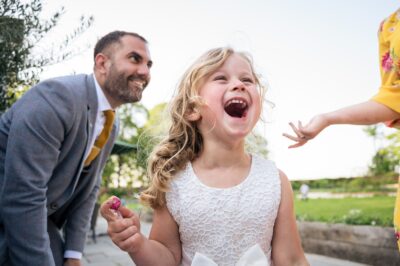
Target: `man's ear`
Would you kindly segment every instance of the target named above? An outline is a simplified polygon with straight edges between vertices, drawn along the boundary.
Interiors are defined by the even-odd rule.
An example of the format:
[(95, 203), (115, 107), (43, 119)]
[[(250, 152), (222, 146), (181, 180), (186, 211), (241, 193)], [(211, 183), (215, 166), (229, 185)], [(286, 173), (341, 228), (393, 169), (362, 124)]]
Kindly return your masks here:
[(193, 108), (193, 109), (190, 113), (186, 115), (186, 117), (189, 121), (194, 122), (200, 120), (201, 116), (201, 115), (196, 108)]
[(108, 57), (104, 54), (102, 53), (98, 53), (95, 58), (95, 66), (98, 71), (103, 74), (107, 72)]

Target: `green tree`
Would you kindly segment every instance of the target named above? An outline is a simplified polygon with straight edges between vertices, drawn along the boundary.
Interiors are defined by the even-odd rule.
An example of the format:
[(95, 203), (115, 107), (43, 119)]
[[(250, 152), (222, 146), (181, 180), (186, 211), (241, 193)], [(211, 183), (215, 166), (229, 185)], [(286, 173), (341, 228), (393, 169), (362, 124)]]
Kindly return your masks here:
[(364, 132), (373, 139), (374, 145), (375, 150), (377, 150), (377, 146), (378, 140), (382, 138), (382, 134), (378, 133), (380, 132), (378, 129), (378, 125), (372, 125), (368, 126), (365, 126), (363, 129)]
[[(376, 125), (365, 127), (363, 131), (373, 138), (374, 142), (374, 146), (376, 151), (369, 166), (369, 174), (376, 176), (389, 175), (394, 173), (400, 161), (400, 136), (399, 131), (388, 135), (384, 135), (383, 128), (384, 127), (381, 123), (380, 125)], [(378, 145), (377, 143), (381, 143)]]
[(126, 143), (136, 145), (137, 147), (136, 153), (132, 152), (118, 155), (112, 155), (107, 162), (104, 172), (103, 171), (102, 187), (106, 189), (110, 194), (122, 196), (128, 194), (131, 196), (139, 191), (142, 186), (147, 185), (145, 177), (146, 167), (145, 169), (145, 164), (138, 155), (141, 150), (138, 143), (140, 143), (139, 139), (142, 134), (145, 123), (148, 121), (149, 113), (147, 109), (140, 103), (122, 105), (118, 110), (119, 124), (119, 133), (118, 140), (122, 141)]
[(119, 155), (113, 155), (107, 165), (110, 175), (108, 179), (108, 188), (113, 187), (115, 184), (127, 186), (121, 190), (127, 190), (129, 194), (137, 193), (143, 187), (147, 187), (149, 181), (146, 177), (147, 161), (154, 147), (162, 138), (167, 130), (165, 121), (168, 121), (164, 118), (166, 103), (159, 104), (150, 110), (148, 110), (141, 104), (136, 103), (131, 105), (125, 105), (119, 110), (120, 124), (120, 129), (119, 140), (136, 145), (136, 153), (130, 153)]
[(399, 162), (399, 158), (392, 152), (392, 149), (389, 145), (388, 147), (382, 148), (377, 151), (373, 157), (369, 169), (370, 174), (378, 176), (392, 173), (396, 170), (396, 166), (397, 166)]
[(0, 0), (0, 112), (5, 110), (21, 95), (31, 86), (39, 80), (39, 75), (42, 71), (43, 67), (63, 61), (73, 56), (76, 52), (70, 49), (71, 42), (92, 25), (93, 17), (88, 17), (82, 16), (78, 26), (60, 42), (54, 44), (46, 50), (45, 54), (32, 53), (32, 49), (41, 42), (48, 32), (56, 26), (65, 11), (62, 7), (46, 20), (41, 19), (40, 15), (42, 11), (42, 0), (21, 1), (19, 0)]

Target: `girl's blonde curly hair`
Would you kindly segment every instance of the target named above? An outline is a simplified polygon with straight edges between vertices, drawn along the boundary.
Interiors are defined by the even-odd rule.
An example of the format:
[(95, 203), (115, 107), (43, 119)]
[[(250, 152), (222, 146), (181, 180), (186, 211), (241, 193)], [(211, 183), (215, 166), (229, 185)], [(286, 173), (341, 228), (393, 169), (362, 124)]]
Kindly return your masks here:
[(229, 56), (235, 53), (243, 57), (250, 65), (256, 84), (260, 91), (261, 99), (263, 99), (265, 88), (261, 83), (259, 76), (255, 73), (251, 57), (247, 54), (240, 52), (235, 52), (231, 47), (223, 47), (209, 50), (194, 62), (184, 74), (178, 86), (176, 94), (170, 105), (171, 123), (167, 137), (158, 144), (154, 149), (149, 158), (148, 165), (147, 174), (151, 181), (148, 189), (141, 193), (140, 199), (144, 204), (156, 209), (164, 206), (166, 202), (165, 194), (169, 189), (169, 185), (176, 173), (184, 168), (189, 161), (193, 161), (202, 151), (203, 143), (203, 139), (196, 125), (196, 122), (189, 121), (188, 116), (194, 112), (196, 107), (204, 104), (199, 95), (199, 90), (208, 76), (218, 70), (225, 62)]

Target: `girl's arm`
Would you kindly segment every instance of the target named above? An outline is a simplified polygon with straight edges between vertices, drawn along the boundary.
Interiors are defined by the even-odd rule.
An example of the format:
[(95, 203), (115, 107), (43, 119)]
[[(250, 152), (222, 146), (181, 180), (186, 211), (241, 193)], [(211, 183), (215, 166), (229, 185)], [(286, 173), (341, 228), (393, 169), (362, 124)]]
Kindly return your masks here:
[(164, 207), (154, 210), (153, 221), (149, 239), (145, 241), (141, 249), (134, 253), (129, 253), (136, 265), (159, 265), (172, 266), (179, 265), (181, 261), (181, 245), (178, 227), (175, 221), (165, 205)]
[(281, 200), (274, 228), (272, 243), (272, 258), (274, 266), (280, 266), (309, 265), (306, 259), (302, 248), (299, 234), (297, 228), (293, 205), (293, 194), (290, 182), (285, 174), (280, 171), (281, 187)]
[(292, 135), (284, 133), (284, 136), (296, 142), (296, 143), (288, 147), (291, 148), (298, 147), (304, 145), (309, 140), (317, 136), (322, 130), (331, 125), (340, 124), (367, 125), (375, 124), (381, 122), (392, 121), (400, 118), (400, 114), (386, 106), (375, 101), (370, 100), (365, 102), (350, 106), (331, 112), (318, 115), (312, 118), (308, 124), (303, 126), (300, 121), (297, 127), (291, 123), (290, 124), (295, 134), (296, 135)]
[(108, 224), (107, 232), (114, 243), (121, 249), (127, 252), (135, 263), (142, 266), (151, 265), (159, 265), (172, 266), (179, 265), (181, 260), (181, 245), (179, 235), (178, 227), (171, 215), (166, 207), (161, 208), (154, 211), (152, 227), (149, 238), (146, 238), (140, 231), (140, 221), (138, 216), (134, 212), (123, 206), (119, 206), (117, 214), (112, 212), (110, 207), (112, 198), (102, 204), (100, 211), (103, 217), (107, 220)]

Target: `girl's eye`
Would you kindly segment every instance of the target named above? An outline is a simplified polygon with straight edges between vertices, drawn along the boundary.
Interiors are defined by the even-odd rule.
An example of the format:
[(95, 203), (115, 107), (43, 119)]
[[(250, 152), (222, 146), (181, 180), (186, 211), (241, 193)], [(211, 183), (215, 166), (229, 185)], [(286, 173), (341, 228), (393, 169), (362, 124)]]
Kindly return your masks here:
[(214, 80), (226, 80), (226, 77), (221, 75), (214, 77)]
[(244, 78), (243, 77), (242, 82), (247, 83), (254, 83), (253, 79), (249, 78)]

